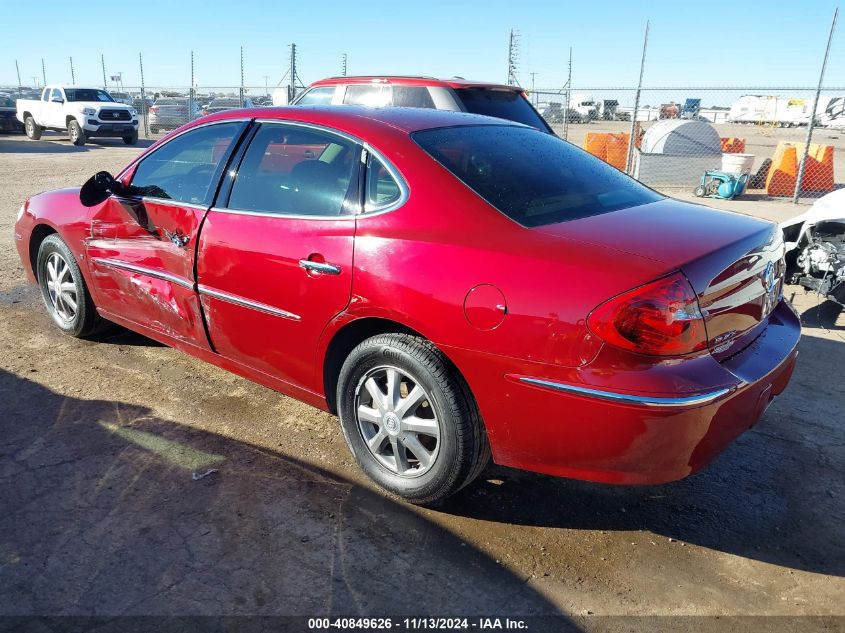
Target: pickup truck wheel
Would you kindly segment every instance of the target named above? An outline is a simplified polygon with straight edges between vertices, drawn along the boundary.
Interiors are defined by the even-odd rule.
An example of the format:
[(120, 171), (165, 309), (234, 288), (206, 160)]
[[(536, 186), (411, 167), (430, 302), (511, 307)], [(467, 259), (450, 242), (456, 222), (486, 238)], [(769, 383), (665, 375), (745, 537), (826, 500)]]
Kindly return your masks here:
[(86, 142), (86, 136), (80, 124), (74, 118), (68, 125), (68, 131), (71, 142), (77, 146), (83, 146)]
[(139, 133), (135, 132), (132, 135), (128, 136), (124, 136), (123, 139), (124, 143), (128, 145), (133, 145), (137, 144), (138, 140), (138, 134)]
[(97, 312), (80, 270), (71, 251), (62, 239), (55, 233), (45, 238), (39, 248), (36, 270), (43, 301), (48, 312), (58, 327), (65, 333), (75, 337), (84, 337), (99, 331), (105, 323)]
[(337, 400), (341, 424), (346, 441), (359, 465), (370, 478), (387, 490), (417, 504), (435, 504), (456, 492), (477, 477), (490, 459), (489, 447), (477, 407), (467, 385), (433, 344), (422, 338), (405, 334), (383, 334), (365, 340), (351, 352), (342, 366), (337, 386)]
[(27, 137), (32, 140), (40, 140), (43, 130), (41, 126), (37, 125), (33, 117), (28, 115), (25, 120), (25, 132)]

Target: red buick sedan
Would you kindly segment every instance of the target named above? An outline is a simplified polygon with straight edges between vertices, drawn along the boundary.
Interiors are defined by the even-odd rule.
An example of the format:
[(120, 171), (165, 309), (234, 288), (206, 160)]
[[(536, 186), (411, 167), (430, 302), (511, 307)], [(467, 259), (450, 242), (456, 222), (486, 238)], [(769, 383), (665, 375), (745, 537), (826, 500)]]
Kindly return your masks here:
[(629, 484), (659, 483), (682, 478), (702, 467), (759, 418), (789, 380), (797, 355), (800, 321), (783, 296), (783, 244), (776, 224), (665, 198), (566, 142), (518, 123), (433, 109), (292, 108), (228, 111), (188, 124), (151, 147), (114, 178), (101, 172), (82, 188), (42, 193), (24, 203), (14, 230), (20, 256), (56, 325), (69, 335), (88, 336), (108, 321), (119, 324), (338, 415), (348, 445), (363, 470), (383, 487), (416, 503), (434, 503), (469, 483), (488, 462), (593, 481)]

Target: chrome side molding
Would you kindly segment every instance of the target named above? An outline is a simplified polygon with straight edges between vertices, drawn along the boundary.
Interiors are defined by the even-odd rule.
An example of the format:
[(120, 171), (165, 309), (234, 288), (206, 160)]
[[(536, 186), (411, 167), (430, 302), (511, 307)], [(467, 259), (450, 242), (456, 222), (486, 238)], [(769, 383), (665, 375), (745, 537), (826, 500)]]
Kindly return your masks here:
[(300, 321), (301, 317), (295, 314), (275, 307), (232, 294), (211, 288), (207, 286), (200, 284), (197, 289), (201, 295), (205, 295), (216, 298), (231, 304), (253, 309), (267, 314), (294, 321)]
[(522, 376), (518, 378), (520, 382), (556, 391), (585, 396), (607, 401), (651, 407), (667, 408), (678, 407), (689, 407), (705, 405), (715, 401), (732, 392), (734, 388), (723, 388), (691, 396), (670, 397), (648, 396), (633, 395), (578, 386), (542, 379)]
[(94, 257), (90, 260), (102, 265), (124, 270), (167, 281), (188, 289), (193, 290), (194, 286), (193, 281), (166, 272), (115, 259)]

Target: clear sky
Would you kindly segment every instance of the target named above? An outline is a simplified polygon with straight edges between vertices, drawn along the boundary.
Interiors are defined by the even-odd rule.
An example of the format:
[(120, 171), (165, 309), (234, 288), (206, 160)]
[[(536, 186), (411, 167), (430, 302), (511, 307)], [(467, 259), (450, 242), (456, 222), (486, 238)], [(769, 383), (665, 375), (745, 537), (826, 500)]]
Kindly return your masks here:
[[(138, 52), (143, 52), (147, 86), (187, 86), (190, 81), (190, 50), (194, 51), (197, 82), (200, 87), (239, 85), (239, 46), (244, 46), (245, 84), (255, 86), (276, 85), (288, 67), (289, 43), (298, 43), (300, 78), (306, 83), (340, 73), (342, 53), (348, 54), (348, 74), (420, 74), (506, 81), (508, 33), (511, 27), (519, 31), (519, 75), (522, 86), (530, 87), (532, 71), (538, 88), (559, 88), (566, 80), (569, 47), (573, 46), (573, 85), (588, 86), (636, 86), (645, 20), (652, 20), (644, 85), (657, 86), (815, 86), (835, 1), (809, 0), (603, 1), (486, 0), (477, 2), (356, 0), (284, 1), (143, 0), (127, 4), (94, 0), (71, 6), (62, 0), (38, 0), (33, 28), (3, 28), (0, 84), (15, 85), (15, 58), (24, 84), (31, 84), (33, 75), (41, 79), (41, 58), (45, 60), (47, 82), (69, 82), (72, 55), (77, 84), (102, 84), (100, 54), (105, 56), (107, 75), (122, 70), (125, 86), (139, 85)], [(845, 15), (840, 15), (825, 85), (845, 87)], [(105, 18), (103, 26), (97, 26), (97, 16)]]

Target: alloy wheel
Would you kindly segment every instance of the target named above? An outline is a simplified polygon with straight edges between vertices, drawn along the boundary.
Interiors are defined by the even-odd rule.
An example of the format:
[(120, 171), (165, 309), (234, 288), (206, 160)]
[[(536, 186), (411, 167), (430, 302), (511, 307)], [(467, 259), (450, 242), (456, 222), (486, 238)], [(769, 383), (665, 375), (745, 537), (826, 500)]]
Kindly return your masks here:
[(394, 473), (404, 477), (418, 477), (430, 470), (438, 456), (440, 444), (440, 423), (428, 393), (416, 379), (405, 371), (391, 366), (380, 366), (369, 371), (360, 381), (356, 389), (355, 408), (358, 429), (371, 454), (385, 467)]
[(76, 284), (70, 267), (65, 259), (58, 252), (53, 252), (47, 257), (45, 268), (47, 276), (46, 281), (47, 294), (54, 313), (61, 321), (70, 322), (76, 317), (79, 299)]

